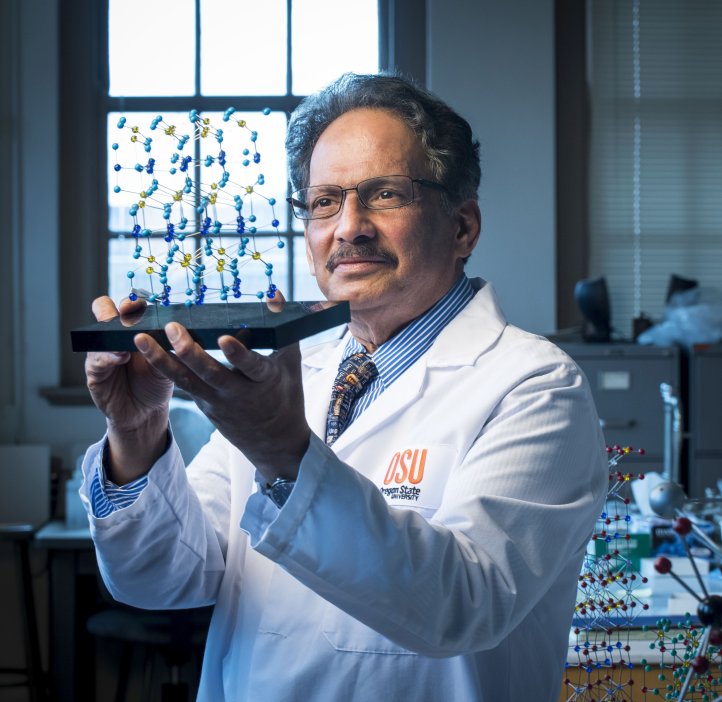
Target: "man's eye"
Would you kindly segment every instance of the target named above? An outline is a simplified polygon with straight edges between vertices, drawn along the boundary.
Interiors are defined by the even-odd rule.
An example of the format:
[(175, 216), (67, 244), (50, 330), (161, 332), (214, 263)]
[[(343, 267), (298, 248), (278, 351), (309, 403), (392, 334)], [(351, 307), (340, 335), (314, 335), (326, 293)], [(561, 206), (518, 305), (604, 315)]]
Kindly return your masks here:
[(312, 209), (315, 211), (321, 210), (334, 207), (338, 200), (329, 196), (323, 196), (315, 199), (312, 204)]
[(387, 188), (380, 188), (372, 193), (370, 199), (371, 202), (376, 201), (391, 202), (403, 200), (403, 195), (399, 192), (393, 189)]

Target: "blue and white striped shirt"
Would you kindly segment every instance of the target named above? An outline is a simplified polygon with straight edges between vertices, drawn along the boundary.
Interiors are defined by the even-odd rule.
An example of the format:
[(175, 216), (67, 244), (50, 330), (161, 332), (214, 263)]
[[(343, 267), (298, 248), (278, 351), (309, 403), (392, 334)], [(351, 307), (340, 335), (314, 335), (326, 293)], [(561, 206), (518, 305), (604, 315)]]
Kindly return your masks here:
[(107, 461), (107, 439), (102, 455), (102, 464), (98, 467), (90, 487), (90, 497), (93, 514), (98, 518), (105, 518), (115, 511), (133, 504), (147, 484), (148, 476), (144, 475), (134, 481), (122, 486), (117, 485), (105, 477), (104, 467)]
[[(427, 311), (410, 323), (393, 337), (379, 346), (371, 356), (378, 370), (378, 374), (351, 408), (351, 412), (347, 426), (351, 424), (382, 392), (387, 389), (414, 363), (427, 351), (444, 328), (468, 303), (474, 295), (474, 291), (468, 278), (463, 274), (452, 288)], [(342, 358), (341, 363), (355, 353), (366, 351), (364, 347), (352, 336), (348, 342)]]
[[(351, 424), (365, 409), (427, 351), (441, 332), (468, 303), (474, 297), (474, 291), (467, 276), (463, 274), (450, 290), (428, 310), (410, 323), (392, 338), (379, 346), (372, 356), (379, 373), (368, 386), (352, 408), (347, 426)], [(92, 481), (90, 493), (93, 512), (96, 517), (105, 517), (118, 509), (132, 505), (147, 484), (147, 474), (123, 486), (118, 486), (106, 479), (101, 465)], [(355, 353), (366, 351), (364, 347), (352, 336), (347, 343), (341, 363)], [(103, 452), (103, 464), (106, 459)]]

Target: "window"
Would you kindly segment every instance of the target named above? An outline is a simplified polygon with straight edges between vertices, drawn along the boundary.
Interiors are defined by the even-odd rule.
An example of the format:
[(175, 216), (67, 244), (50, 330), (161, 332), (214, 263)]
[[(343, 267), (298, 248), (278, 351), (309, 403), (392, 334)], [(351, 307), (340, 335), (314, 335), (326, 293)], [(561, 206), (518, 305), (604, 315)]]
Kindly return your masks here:
[[(283, 145), (288, 116), (303, 96), (315, 91), (344, 71), (375, 72), (379, 69), (378, 0), (265, 0), (261, 2), (216, 0), (108, 0), (108, 94), (105, 101), (106, 122), (108, 206), (108, 291), (116, 301), (129, 293), (130, 284), (153, 295), (170, 290), (170, 300), (235, 301), (264, 292), (272, 281), (290, 299), (317, 299), (321, 295), (307, 269), (301, 224), (292, 218), (287, 202), (287, 167)], [(197, 124), (189, 123), (190, 110), (198, 110)], [(191, 274), (205, 265), (205, 280)], [(146, 235), (139, 237), (129, 236), (135, 225)], [(230, 265), (237, 266), (238, 277), (229, 276)], [(234, 289), (231, 280), (243, 280)]]
[(722, 4), (709, 0), (593, 0), (589, 6), (589, 76), (592, 113), (590, 187), (590, 274), (606, 276), (612, 305), (613, 325), (620, 335), (630, 337), (632, 318), (643, 312), (659, 320), (663, 313), (668, 283), (672, 274), (698, 280), (700, 284), (719, 287), (722, 268), (722, 241), (719, 234), (722, 220), (722, 123), (719, 118), (722, 104)]

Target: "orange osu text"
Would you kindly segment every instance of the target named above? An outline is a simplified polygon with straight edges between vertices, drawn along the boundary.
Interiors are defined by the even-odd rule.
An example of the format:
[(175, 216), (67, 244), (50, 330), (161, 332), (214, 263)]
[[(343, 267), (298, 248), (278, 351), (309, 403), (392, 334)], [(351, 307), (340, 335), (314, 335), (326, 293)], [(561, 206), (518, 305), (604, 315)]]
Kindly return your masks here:
[(384, 485), (388, 485), (394, 480), (398, 485), (407, 481), (413, 484), (417, 484), (421, 482), (423, 478), (428, 449), (416, 449), (406, 449), (395, 453), (392, 457), (386, 472), (384, 480)]

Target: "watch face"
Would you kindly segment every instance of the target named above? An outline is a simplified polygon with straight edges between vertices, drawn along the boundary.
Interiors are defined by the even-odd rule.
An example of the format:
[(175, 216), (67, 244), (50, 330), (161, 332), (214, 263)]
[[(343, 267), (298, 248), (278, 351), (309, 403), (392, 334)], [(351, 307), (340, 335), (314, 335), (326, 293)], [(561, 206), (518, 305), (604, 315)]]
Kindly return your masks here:
[(278, 507), (282, 507), (288, 499), (292, 491), (296, 481), (286, 480), (281, 480), (274, 482), (270, 489), (270, 496), (273, 501)]

